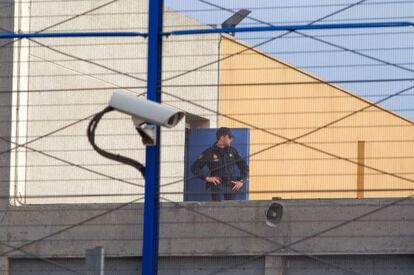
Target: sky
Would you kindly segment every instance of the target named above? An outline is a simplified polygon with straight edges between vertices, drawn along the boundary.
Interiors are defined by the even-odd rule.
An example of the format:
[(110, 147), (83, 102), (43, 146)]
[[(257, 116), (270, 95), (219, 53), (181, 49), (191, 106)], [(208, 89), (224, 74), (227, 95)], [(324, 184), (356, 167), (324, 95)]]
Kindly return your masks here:
[[(414, 27), (394, 28), (302, 31), (308, 35), (314, 36), (321, 41), (297, 34), (291, 34), (261, 46), (257, 49), (302, 69), (327, 81), (362, 80), (409, 79), (404, 81), (393, 81), (346, 83), (336, 84), (373, 102), (377, 102), (387, 96), (408, 88), (414, 85), (414, 63)], [(164, 5), (189, 16), (204, 24), (220, 24), (231, 16), (230, 12), (201, 2), (205, 1), (234, 11), (244, 8), (251, 10), (250, 17), (275, 25), (307, 24), (356, 3), (361, 0), (315, 0), (311, 1), (299, 0), (280, 1), (262, 0), (249, 1), (245, 0), (166, 0)], [(342, 23), (414, 21), (414, 0), (367, 0), (362, 3), (317, 23)], [(380, 105), (414, 121), (414, 89), (410, 89), (402, 94), (385, 101)], [(281, 32), (236, 33), (237, 38), (249, 45), (255, 45), (272, 37), (280, 35)], [(239, 26), (265, 26), (262, 23), (246, 18)], [(399, 68), (389, 64), (397, 64)], [(361, 54), (356, 54), (350, 51), (355, 51)]]

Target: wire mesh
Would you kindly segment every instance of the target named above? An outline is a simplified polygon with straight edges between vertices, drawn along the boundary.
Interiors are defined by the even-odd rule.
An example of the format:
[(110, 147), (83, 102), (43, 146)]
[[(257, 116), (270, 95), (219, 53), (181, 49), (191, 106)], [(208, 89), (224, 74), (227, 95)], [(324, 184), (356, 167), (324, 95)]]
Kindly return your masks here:
[[(387, 274), (391, 273), (412, 274), (412, 257), (390, 254), (412, 254), (412, 204), (414, 164), (413, 97), (412, 29), (387, 29), (303, 31), (195, 35), (163, 37), (162, 103), (186, 112), (187, 117), (174, 128), (162, 130), (161, 142), (159, 274), (347, 274)], [(13, 41), (0, 41), (0, 181), (3, 190), (0, 213), (1, 250), (0, 269), (11, 274), (90, 274), (84, 263), (85, 250), (95, 246), (105, 246), (106, 274), (136, 274), (141, 272), (144, 180), (135, 169), (103, 158), (94, 152), (86, 139), (86, 126), (91, 117), (105, 107), (112, 92), (119, 89), (146, 96), (147, 50), (146, 38), (117, 38), (17, 39)], [(243, 27), (299, 24), (412, 21), (413, 1), (329, 1), (276, 3), (267, 0), (222, 2), (213, 0), (166, 1), (164, 11), (164, 31), (188, 29), (220, 28), (222, 23), (241, 8), (252, 11), (239, 25)], [(36, 1), (0, 1), (0, 32), (147, 31), (148, 1), (108, 0), (40, 0)], [(247, 161), (250, 173), (243, 179), (242, 200), (210, 201), (216, 199), (211, 183), (205, 184), (191, 169), (200, 151), (216, 146), (215, 129), (221, 127), (246, 130), (248, 139), (234, 134), (233, 145), (245, 151), (236, 162)], [(145, 163), (145, 149), (128, 116), (112, 112), (103, 119), (96, 135), (97, 141), (103, 148)], [(272, 200), (283, 205), (285, 211), (281, 224), (275, 228), (267, 225), (265, 213)], [(191, 139), (191, 133), (204, 130), (201, 144)], [(220, 180), (231, 186), (241, 179), (238, 175)], [(387, 256), (343, 256), (350, 254), (383, 254)], [(219, 164), (217, 170), (228, 166)]]

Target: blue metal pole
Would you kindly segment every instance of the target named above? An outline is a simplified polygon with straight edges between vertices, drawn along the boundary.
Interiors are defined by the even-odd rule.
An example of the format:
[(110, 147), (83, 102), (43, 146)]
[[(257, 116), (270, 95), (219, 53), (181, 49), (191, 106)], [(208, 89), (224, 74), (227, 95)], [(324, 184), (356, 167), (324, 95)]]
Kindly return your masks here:
[(214, 29), (215, 28), (204, 29), (200, 29), (180, 30), (168, 32), (163, 32), (163, 36), (176, 35), (190, 35), (201, 34), (224, 33), (253, 32), (274, 31), (282, 31), (305, 30), (313, 30), (336, 29), (377, 28), (400, 27), (405, 27), (414, 26), (414, 23), (410, 22), (378, 22), (376, 23), (360, 23), (338, 24), (325, 24), (303, 25), (296, 25), (274, 26), (248, 27), (222, 28)]
[(40, 32), (36, 33), (0, 33), (0, 39), (11, 39), (34, 38), (57, 38), (90, 37), (147, 37), (147, 33), (133, 32), (67, 32), (45, 33)]
[[(180, 35), (208, 34), (217, 33), (227, 33), (250, 32), (277, 31), (308, 30), (339, 29), (374, 28), (405, 27), (414, 26), (414, 23), (410, 22), (386, 22), (366, 23), (362, 22), (361, 23), (333, 24), (296, 25), (272, 26), (250, 27), (244, 27), (209, 29), (178, 30), (169, 32), (161, 32), (161, 36)], [(38, 32), (36, 33), (0, 33), (0, 39), (43, 38), (58, 38), (81, 37), (147, 37), (148, 33), (132, 32), (64, 32), (46, 33)]]
[[(143, 245), (142, 274), (149, 275), (156, 275), (158, 267), (158, 248), (159, 226), (159, 205), (160, 165), (160, 127), (156, 128), (156, 146), (147, 146), (146, 151), (145, 186), (144, 221), (143, 238)], [(147, 71), (147, 98), (152, 101), (161, 102), (161, 88), (162, 54), (162, 39), (163, 17), (163, 0), (149, 0), (148, 46)]]

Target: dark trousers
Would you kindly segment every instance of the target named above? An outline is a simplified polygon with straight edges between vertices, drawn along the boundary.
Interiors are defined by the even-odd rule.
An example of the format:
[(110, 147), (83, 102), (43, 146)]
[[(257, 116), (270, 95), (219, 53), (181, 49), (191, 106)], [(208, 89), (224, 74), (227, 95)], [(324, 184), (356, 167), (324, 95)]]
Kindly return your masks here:
[(232, 190), (233, 186), (233, 185), (230, 181), (226, 181), (216, 186), (212, 185), (211, 187), (210, 185), (211, 193), (211, 200), (214, 201), (231, 200), (235, 200), (235, 199), (237, 192)]

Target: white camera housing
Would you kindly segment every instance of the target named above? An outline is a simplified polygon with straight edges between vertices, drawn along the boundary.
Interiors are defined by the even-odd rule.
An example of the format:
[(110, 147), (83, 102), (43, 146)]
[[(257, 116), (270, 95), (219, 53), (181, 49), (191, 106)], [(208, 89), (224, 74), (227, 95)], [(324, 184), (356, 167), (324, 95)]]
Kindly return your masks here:
[(176, 126), (183, 117), (184, 117), (185, 113), (177, 110), (172, 107), (163, 105), (137, 96), (127, 92), (121, 91), (115, 91), (112, 96), (109, 102), (109, 105), (120, 112), (131, 115), (135, 120), (143, 121), (141, 123), (149, 123), (170, 128)]
[(122, 91), (115, 91), (112, 96), (109, 102), (109, 106), (110, 106), (118, 111), (132, 116), (133, 121), (140, 135), (142, 136), (145, 145), (155, 144), (156, 137), (155, 136), (155, 127), (148, 124), (154, 124), (166, 127), (171, 128), (177, 125), (185, 115), (185, 113), (177, 110), (175, 108), (168, 106), (142, 98), (130, 93)]

